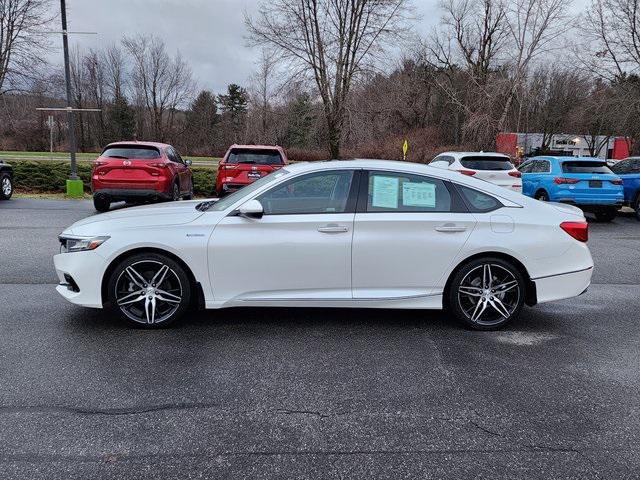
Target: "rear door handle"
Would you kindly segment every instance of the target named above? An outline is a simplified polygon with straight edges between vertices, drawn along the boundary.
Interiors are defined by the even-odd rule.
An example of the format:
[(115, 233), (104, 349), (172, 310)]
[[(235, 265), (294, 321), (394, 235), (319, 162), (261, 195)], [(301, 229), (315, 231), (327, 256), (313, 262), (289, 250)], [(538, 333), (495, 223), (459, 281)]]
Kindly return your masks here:
[(334, 224), (330, 224), (317, 228), (318, 232), (325, 233), (344, 233), (349, 231), (349, 228), (345, 226), (342, 226)]
[(439, 226), (435, 227), (435, 230), (439, 232), (449, 233), (462, 232), (466, 231), (468, 229), (464, 226), (460, 226), (451, 224), (446, 224)]

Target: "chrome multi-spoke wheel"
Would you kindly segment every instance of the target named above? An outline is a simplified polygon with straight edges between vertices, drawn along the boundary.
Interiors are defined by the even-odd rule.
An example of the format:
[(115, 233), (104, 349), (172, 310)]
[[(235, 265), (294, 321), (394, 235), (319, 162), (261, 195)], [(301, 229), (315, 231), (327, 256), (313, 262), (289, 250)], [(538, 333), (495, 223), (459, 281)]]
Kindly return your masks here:
[(114, 272), (111, 281), (111, 303), (127, 319), (138, 324), (150, 327), (168, 324), (179, 316), (188, 305), (190, 296), (189, 281), (181, 267), (171, 259), (157, 254), (143, 254), (131, 258), (122, 263)]
[(4, 199), (8, 199), (12, 196), (13, 190), (11, 178), (7, 175), (1, 177), (0, 186), (0, 197)]
[(461, 269), (456, 275), (452, 283), (449, 300), (452, 305), (457, 316), (465, 323), (473, 328), (488, 329), (500, 327), (517, 315), (522, 306), (524, 299), (524, 286), (521, 275), (518, 270), (508, 263), (499, 259), (482, 259), (475, 261)]

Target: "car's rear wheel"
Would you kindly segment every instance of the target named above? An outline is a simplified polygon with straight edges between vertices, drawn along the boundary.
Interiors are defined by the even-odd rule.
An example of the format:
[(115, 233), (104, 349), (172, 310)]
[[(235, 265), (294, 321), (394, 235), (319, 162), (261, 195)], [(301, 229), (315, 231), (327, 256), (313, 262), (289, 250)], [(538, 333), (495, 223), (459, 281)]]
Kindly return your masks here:
[(192, 183), (188, 194), (183, 196), (184, 201), (185, 200), (189, 200), (193, 199), (194, 194), (194, 190), (193, 183)]
[(474, 260), (464, 265), (456, 271), (448, 289), (448, 302), (449, 310), (467, 327), (478, 330), (491, 330), (501, 328), (518, 316), (523, 306), (525, 297), (525, 284), (522, 274), (513, 264), (499, 258), (487, 257)]
[(144, 253), (131, 256), (122, 261), (113, 271), (108, 282), (108, 295), (109, 305), (118, 312), (121, 317), (129, 323), (136, 326), (146, 328), (157, 328), (169, 325), (177, 320), (187, 309), (190, 303), (191, 289), (189, 278), (183, 267), (172, 259), (164, 255), (153, 253)]
[(110, 200), (107, 196), (99, 194), (95, 195), (94, 194), (93, 200), (94, 208), (99, 212), (105, 212), (109, 210), (110, 208)]
[(613, 220), (616, 216), (617, 215), (617, 211), (614, 207), (610, 209), (600, 210), (595, 212), (594, 214), (596, 218), (597, 221), (602, 222), (609, 222)]
[(11, 198), (13, 191), (13, 186), (11, 177), (7, 174), (5, 174), (0, 177), (0, 199), (7, 200)]
[(640, 222), (640, 191), (636, 196), (635, 200), (632, 204), (632, 208), (634, 209), (637, 220), (639, 220)]
[(173, 184), (172, 191), (172, 199), (173, 201), (177, 201), (180, 200), (180, 190), (179, 185), (177, 182)]
[(539, 190), (541, 191), (536, 192), (535, 197), (536, 200), (547, 202), (549, 201), (549, 196), (547, 192), (543, 190)]

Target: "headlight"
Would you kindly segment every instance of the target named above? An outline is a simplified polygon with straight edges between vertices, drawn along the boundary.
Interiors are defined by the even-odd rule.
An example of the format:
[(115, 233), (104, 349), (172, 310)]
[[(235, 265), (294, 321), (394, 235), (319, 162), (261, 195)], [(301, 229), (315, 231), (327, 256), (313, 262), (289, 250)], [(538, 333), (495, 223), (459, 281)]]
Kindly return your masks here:
[(59, 236), (59, 240), (61, 244), (60, 251), (62, 253), (66, 253), (83, 251), (94, 250), (111, 237), (107, 236), (86, 237), (70, 236)]

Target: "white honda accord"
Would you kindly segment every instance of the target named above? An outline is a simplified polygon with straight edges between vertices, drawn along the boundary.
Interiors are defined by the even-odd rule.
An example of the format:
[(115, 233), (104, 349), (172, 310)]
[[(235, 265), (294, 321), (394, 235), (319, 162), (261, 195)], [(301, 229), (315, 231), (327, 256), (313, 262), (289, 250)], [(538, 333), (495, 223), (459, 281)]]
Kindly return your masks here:
[(125, 209), (90, 217), (74, 224), (60, 235), (61, 253), (53, 258), (60, 281), (57, 291), (70, 302), (87, 307), (111, 309), (136, 326), (159, 327), (175, 321), (191, 308), (213, 309), (236, 306), (339, 307), (445, 309), (469, 327), (485, 330), (500, 327), (519, 315), (523, 306), (581, 295), (589, 285), (594, 265), (587, 244), (588, 226), (581, 211), (571, 206), (541, 202), (459, 173), (418, 164), (372, 160), (350, 160), (289, 165), (220, 200), (175, 202)]

